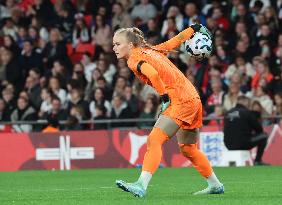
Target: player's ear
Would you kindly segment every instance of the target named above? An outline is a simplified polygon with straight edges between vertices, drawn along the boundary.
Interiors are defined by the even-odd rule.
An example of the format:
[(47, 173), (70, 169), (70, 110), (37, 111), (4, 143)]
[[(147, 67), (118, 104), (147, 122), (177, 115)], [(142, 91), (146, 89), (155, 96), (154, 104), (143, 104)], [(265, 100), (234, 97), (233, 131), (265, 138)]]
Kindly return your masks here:
[(128, 42), (130, 43), (128, 44), (130, 49), (133, 49), (134, 47), (133, 43), (132, 42)]

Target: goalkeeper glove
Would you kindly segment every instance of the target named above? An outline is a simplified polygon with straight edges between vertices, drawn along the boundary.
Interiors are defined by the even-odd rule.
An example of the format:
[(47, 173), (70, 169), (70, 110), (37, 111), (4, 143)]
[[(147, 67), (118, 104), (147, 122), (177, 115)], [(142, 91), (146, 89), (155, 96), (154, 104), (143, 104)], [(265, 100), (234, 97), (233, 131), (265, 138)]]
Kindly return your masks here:
[(161, 102), (161, 109), (159, 115), (161, 114), (169, 107), (170, 103), (170, 99), (168, 94), (164, 94), (160, 96)]
[(205, 35), (206, 35), (211, 39), (212, 39), (212, 35), (210, 31), (204, 26), (201, 24), (194, 24), (190, 26), (194, 31), (195, 32), (199, 32)]

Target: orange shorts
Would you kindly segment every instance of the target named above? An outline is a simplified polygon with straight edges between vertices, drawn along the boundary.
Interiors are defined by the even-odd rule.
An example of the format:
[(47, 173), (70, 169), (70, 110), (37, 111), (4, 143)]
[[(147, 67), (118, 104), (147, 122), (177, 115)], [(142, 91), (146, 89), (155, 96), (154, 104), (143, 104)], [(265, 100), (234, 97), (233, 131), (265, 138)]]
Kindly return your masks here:
[(167, 108), (163, 114), (171, 118), (178, 124), (181, 129), (185, 129), (185, 130), (189, 129), (193, 129), (202, 127), (203, 114), (202, 111), (202, 104), (200, 98), (195, 98), (182, 104), (173, 105), (173, 104)]

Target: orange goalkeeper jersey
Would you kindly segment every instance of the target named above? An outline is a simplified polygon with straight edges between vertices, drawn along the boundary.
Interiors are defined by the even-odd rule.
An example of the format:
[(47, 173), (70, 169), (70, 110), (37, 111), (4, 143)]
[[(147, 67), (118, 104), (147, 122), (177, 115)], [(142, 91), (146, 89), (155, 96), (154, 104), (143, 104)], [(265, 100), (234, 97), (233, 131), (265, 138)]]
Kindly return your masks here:
[(157, 90), (154, 82), (150, 82), (149, 78), (137, 69), (137, 66), (140, 61), (144, 61), (149, 64), (157, 71), (160, 78), (163, 82), (166, 92), (170, 97), (172, 105), (175, 104), (181, 104), (186, 102), (194, 98), (200, 98), (194, 86), (184, 75), (161, 51), (166, 51), (168, 52), (180, 46), (184, 41), (188, 39), (193, 35), (194, 31), (192, 28), (188, 28), (183, 31), (173, 38), (159, 45), (153, 46), (153, 49), (149, 48), (145, 48), (141, 47), (133, 49), (127, 62), (128, 66), (141, 81), (153, 87)]

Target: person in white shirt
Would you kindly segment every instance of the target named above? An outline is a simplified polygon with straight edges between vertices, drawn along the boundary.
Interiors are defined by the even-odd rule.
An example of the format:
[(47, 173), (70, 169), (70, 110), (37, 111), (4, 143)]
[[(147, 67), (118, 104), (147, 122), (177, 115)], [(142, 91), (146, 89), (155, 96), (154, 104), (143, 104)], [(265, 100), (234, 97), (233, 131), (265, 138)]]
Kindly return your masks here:
[(140, 3), (140, 4), (134, 6), (134, 7), (131, 13), (131, 16), (134, 21), (136, 21), (138, 20), (142, 22), (139, 24), (143, 24), (147, 23), (148, 20), (152, 18), (155, 18), (157, 14), (157, 11), (154, 5), (150, 3), (149, 4), (149, 0), (141, 0)]
[(52, 92), (51, 90), (47, 88), (43, 88), (41, 91), (41, 96), (42, 102), (40, 108), (39, 115), (38, 113), (39, 117), (42, 117), (45, 112), (47, 112), (51, 111), (52, 107), (52, 102), (51, 104), (52, 98)]
[(96, 117), (96, 107), (97, 105), (101, 105), (105, 107), (106, 109), (106, 116), (109, 117), (110, 117), (112, 107), (110, 102), (106, 100), (105, 101), (104, 93), (103, 89), (99, 88), (96, 88), (93, 92), (93, 100), (90, 102), (89, 107), (89, 111), (90, 109), (92, 119)]
[(65, 107), (67, 99), (67, 94), (66, 90), (61, 88), (59, 80), (57, 77), (51, 77), (49, 81), (49, 86), (53, 93), (60, 99), (62, 106), (63, 107)]
[(95, 63), (91, 62), (91, 57), (90, 53), (86, 52), (82, 55), (82, 57), (81, 62), (84, 67), (84, 74), (85, 78), (89, 84), (90, 81), (91, 83), (92, 74), (95, 69), (96, 69), (97, 65)]

